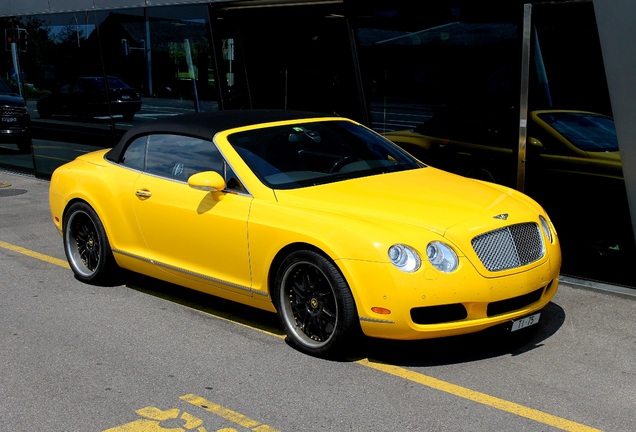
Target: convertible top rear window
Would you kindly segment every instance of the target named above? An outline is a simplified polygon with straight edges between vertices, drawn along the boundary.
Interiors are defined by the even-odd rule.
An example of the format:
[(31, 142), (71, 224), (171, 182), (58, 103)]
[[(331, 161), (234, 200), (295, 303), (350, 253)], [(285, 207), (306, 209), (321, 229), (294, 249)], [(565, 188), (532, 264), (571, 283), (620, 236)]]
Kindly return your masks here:
[(392, 143), (375, 133), (359, 125), (346, 121), (323, 121), (302, 123), (264, 128), (231, 134), (228, 138), (230, 142), (243, 159), (262, 182), (270, 187), (278, 189), (290, 189), (391, 172), (420, 168), (424, 166)]

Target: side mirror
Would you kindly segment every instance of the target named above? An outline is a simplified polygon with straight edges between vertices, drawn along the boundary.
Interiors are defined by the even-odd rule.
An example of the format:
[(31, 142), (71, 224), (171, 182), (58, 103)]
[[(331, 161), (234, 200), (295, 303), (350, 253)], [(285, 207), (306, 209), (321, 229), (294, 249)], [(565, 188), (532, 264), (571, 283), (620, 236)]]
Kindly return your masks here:
[(222, 176), (218, 173), (214, 171), (205, 171), (194, 174), (188, 178), (188, 185), (195, 189), (212, 192), (217, 191), (223, 191), (226, 187), (226, 183)]
[(540, 153), (543, 152), (545, 148), (542, 142), (539, 140), (533, 137), (529, 137), (528, 140), (528, 144), (530, 148), (535, 149), (533, 150)]

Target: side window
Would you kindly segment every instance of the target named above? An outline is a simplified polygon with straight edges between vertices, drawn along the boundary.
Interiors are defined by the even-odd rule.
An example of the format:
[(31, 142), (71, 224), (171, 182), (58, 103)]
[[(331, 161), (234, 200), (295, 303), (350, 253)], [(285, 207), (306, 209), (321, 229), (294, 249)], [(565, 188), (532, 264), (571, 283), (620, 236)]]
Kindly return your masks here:
[(229, 167), (216, 147), (211, 141), (184, 136), (164, 134), (148, 135), (148, 142), (145, 169), (148, 173), (186, 182), (191, 175), (204, 171), (215, 171), (222, 175), (228, 184), (228, 189), (243, 190), (235, 175)]
[(147, 137), (143, 136), (134, 140), (133, 142), (129, 144), (125, 151), (124, 156), (122, 160), (122, 164), (129, 167), (140, 170), (144, 170), (144, 162), (146, 149)]
[(69, 94), (70, 93), (80, 93), (83, 91), (84, 83), (83, 83), (80, 81), (74, 81), (70, 86)]
[(215, 171), (222, 175), (226, 181), (228, 190), (240, 191), (245, 192), (244, 188), (237, 176), (225, 161), (215, 145), (211, 142), (206, 140), (178, 135), (164, 134), (155, 134), (136, 138), (126, 148), (121, 164), (131, 168), (145, 171), (150, 174), (186, 182), (191, 175), (204, 171)]

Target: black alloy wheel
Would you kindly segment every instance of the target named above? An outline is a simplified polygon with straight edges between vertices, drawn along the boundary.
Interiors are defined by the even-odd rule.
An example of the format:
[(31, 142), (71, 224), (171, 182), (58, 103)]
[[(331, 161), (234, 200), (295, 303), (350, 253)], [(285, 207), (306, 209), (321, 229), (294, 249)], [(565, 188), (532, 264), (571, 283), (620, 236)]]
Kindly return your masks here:
[(94, 210), (84, 202), (76, 202), (69, 208), (64, 219), (63, 228), (63, 239), (65, 252), (71, 268), (78, 279), (84, 282), (95, 284), (104, 283), (110, 280), (113, 275), (116, 266), (104, 227)]
[(299, 251), (291, 254), (281, 264), (275, 280), (275, 302), (290, 344), (303, 352), (320, 357), (329, 357), (345, 355), (347, 350), (358, 335), (359, 323), (354, 300), (348, 285), (335, 265), (321, 254), (311, 251)]

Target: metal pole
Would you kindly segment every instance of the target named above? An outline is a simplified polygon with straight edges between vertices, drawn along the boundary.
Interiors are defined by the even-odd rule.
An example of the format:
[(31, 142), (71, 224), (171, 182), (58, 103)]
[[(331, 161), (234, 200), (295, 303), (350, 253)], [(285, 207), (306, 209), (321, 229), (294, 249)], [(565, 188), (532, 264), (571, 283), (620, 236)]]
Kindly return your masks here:
[(21, 72), (19, 62), (17, 43), (13, 42), (12, 41), (11, 46), (13, 66), (15, 73), (15, 78), (19, 93), (20, 96), (24, 98), (23, 93), (21, 78)]
[(520, 94), (519, 129), (518, 151), (517, 158), (517, 189), (523, 192), (525, 188), (525, 168), (527, 145), (528, 104), (529, 80), (530, 61), (531, 39), (531, 18), (532, 4), (524, 4), (524, 11), (522, 45), (521, 76)]
[(189, 76), (193, 84), (193, 89), (195, 109), (196, 112), (200, 112), (200, 106), (197, 88), (195, 73), (193, 64), (190, 44), (189, 39), (185, 38), (184, 41), (184, 46), (185, 50)]
[(151, 46), (151, 42), (150, 25), (147, 8), (144, 8), (145, 24), (145, 33), (144, 50), (144, 54), (146, 61), (147, 82), (148, 82), (147, 96), (153, 97), (153, 88), (152, 67)]

